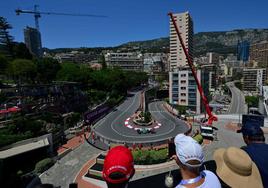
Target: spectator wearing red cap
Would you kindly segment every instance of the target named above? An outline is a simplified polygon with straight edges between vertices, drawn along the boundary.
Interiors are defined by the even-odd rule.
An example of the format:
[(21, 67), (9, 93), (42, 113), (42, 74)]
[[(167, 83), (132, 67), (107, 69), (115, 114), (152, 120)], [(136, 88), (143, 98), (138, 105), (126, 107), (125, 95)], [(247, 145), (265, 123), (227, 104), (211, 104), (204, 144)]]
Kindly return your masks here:
[(103, 173), (103, 177), (107, 184), (108, 188), (123, 188), (127, 187), (129, 181), (133, 176), (135, 172), (134, 166), (134, 162), (132, 154), (129, 149), (123, 146), (117, 146), (113, 148), (107, 153), (107, 154), (104, 161)]

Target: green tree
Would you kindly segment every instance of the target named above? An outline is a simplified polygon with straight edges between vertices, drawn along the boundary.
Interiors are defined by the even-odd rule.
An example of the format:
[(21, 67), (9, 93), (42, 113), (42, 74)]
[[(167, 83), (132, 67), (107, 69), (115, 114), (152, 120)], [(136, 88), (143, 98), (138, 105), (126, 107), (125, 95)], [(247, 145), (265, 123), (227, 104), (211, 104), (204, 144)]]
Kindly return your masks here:
[(248, 105), (249, 109), (251, 107), (258, 107), (259, 99), (259, 97), (253, 96), (245, 96), (245, 100)]
[(20, 81), (29, 81), (34, 82), (34, 78), (36, 77), (37, 69), (36, 65), (33, 61), (24, 59), (16, 59), (9, 63), (8, 70), (9, 74), (10, 74), (16, 79)]
[(57, 74), (61, 67), (57, 60), (50, 58), (42, 58), (44, 59), (40, 59), (36, 60), (37, 70), (37, 76), (38, 80), (42, 83), (49, 83), (56, 79)]
[(240, 81), (238, 81), (234, 83), (237, 88), (241, 90), (243, 89), (242, 84)]
[(14, 54), (15, 58), (22, 59), (30, 59), (30, 61), (33, 57), (29, 50), (24, 43), (20, 42), (21, 43), (16, 43), (14, 46)]
[(179, 105), (177, 105), (176, 108), (178, 110), (179, 114), (185, 114), (187, 109), (187, 106)]
[(0, 55), (0, 74), (4, 74), (6, 69), (8, 66), (8, 62), (5, 56), (1, 54)]
[(107, 66), (104, 55), (102, 53), (98, 59), (98, 63), (100, 63), (101, 64), (103, 69), (106, 69), (107, 67)]
[(86, 86), (90, 86), (92, 83), (91, 75), (92, 71), (92, 69), (86, 65), (80, 65), (79, 70), (79, 74), (77, 78), (77, 82), (79, 82)]
[(72, 127), (76, 125), (77, 122), (78, 124), (78, 122), (81, 118), (81, 114), (76, 112), (72, 114), (67, 120), (67, 125), (68, 127)]
[(57, 77), (56, 75), (57, 80), (66, 81), (77, 81), (77, 79), (79, 76), (80, 70), (79, 66), (73, 63), (67, 62), (65, 62), (61, 64), (61, 68), (57, 73)]
[(13, 37), (9, 34), (9, 30), (13, 28), (12, 27), (7, 21), (6, 18), (0, 16), (0, 45), (1, 49), (0, 50), (4, 52), (6, 54), (12, 57), (14, 56), (13, 49)]
[(148, 123), (152, 120), (151, 115), (152, 114), (148, 111), (144, 113), (144, 120), (147, 124)]

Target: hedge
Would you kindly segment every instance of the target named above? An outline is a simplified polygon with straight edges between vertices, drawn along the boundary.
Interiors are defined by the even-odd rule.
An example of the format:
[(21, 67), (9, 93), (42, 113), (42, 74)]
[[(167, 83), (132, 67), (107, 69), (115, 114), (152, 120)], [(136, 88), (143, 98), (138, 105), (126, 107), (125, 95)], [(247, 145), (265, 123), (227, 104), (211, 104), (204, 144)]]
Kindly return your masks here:
[(192, 138), (195, 140), (200, 144), (204, 143), (203, 142), (203, 136), (200, 134), (199, 134), (194, 137)]
[(34, 172), (35, 171), (37, 173), (41, 173), (45, 171), (51, 167), (52, 165), (53, 167), (54, 161), (50, 158), (46, 158), (36, 163), (35, 168)]
[(144, 165), (157, 164), (162, 163), (167, 161), (168, 157), (168, 150), (166, 147), (165, 149), (155, 150), (138, 150), (140, 149), (134, 150), (132, 152), (134, 160), (134, 163), (138, 165)]

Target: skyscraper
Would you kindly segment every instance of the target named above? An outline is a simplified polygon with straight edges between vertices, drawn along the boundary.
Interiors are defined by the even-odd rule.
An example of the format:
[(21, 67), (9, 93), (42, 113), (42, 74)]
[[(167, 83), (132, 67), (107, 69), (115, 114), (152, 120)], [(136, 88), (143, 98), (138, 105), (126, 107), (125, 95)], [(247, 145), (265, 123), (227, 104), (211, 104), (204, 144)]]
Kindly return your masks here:
[(237, 60), (245, 62), (247, 62), (249, 58), (249, 51), (250, 43), (247, 41), (238, 41), (237, 48)]
[[(186, 108), (196, 112), (198, 114), (200, 114), (202, 110), (200, 93), (199, 92), (196, 85), (196, 82), (190, 69), (188, 65), (187, 59), (184, 53), (175, 29), (170, 19), (170, 63), (169, 82), (169, 102), (170, 104)], [(188, 11), (183, 13), (173, 14), (175, 18), (180, 34), (191, 59), (193, 60), (193, 22)], [(197, 70), (196, 74), (203, 87), (204, 91), (205, 95), (207, 95), (209, 87), (209, 75), (207, 71)]]
[(42, 57), (43, 54), (41, 40), (41, 35), (39, 31), (37, 29), (33, 28), (27, 26), (24, 30), (24, 37), (25, 43), (27, 47), (32, 54), (37, 57)]
[[(172, 14), (175, 18), (178, 28), (180, 32), (186, 48), (187, 49), (191, 59), (193, 59), (193, 22), (189, 12), (183, 12), (185, 13)], [(186, 57), (184, 53), (178, 37), (172, 22), (170, 19), (170, 71), (172, 71), (181, 67), (188, 66)]]

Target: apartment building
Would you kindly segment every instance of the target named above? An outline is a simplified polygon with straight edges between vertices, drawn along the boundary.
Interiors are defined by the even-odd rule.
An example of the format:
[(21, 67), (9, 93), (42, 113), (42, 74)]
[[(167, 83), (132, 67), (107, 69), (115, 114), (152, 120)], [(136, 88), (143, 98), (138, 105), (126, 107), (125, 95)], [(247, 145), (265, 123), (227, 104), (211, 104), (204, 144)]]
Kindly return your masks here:
[(219, 76), (219, 72), (220, 72), (217, 64), (211, 63), (209, 64), (203, 64), (200, 66), (202, 71), (207, 74), (209, 74), (209, 90), (211, 91), (215, 91), (216, 87), (217, 88)]
[[(171, 20), (170, 21), (170, 71), (172, 71), (178, 68), (187, 66), (188, 65), (186, 57), (184, 53), (178, 37), (174, 27)], [(186, 12), (182, 13), (174, 14), (175, 19), (183, 40), (185, 44), (186, 49), (187, 49), (191, 59), (193, 60), (193, 22), (189, 12)]]
[[(170, 20), (170, 56), (169, 89), (169, 100), (170, 104), (176, 105), (185, 106), (189, 109), (196, 112), (199, 115), (202, 111), (201, 98), (195, 81), (191, 71), (189, 68), (187, 60), (174, 27)], [(186, 48), (190, 56), (191, 60), (193, 60), (193, 22), (189, 13), (190, 12), (183, 12), (185, 13), (174, 14), (175, 19)], [(201, 83), (204, 90), (205, 95), (208, 95), (209, 87), (209, 72), (205, 70), (197, 70), (197, 76)], [(214, 60), (212, 55), (208, 55), (211, 62)]]
[(144, 61), (144, 72), (153, 73), (161, 73), (166, 72), (166, 70), (168, 63), (168, 54), (162, 53), (145, 53), (144, 55), (143, 53)]
[(250, 92), (254, 94), (262, 94), (262, 86), (264, 85), (266, 78), (266, 69), (253, 69), (247, 68), (249, 69), (243, 69), (243, 87), (244, 91), (246, 91)]
[[(199, 91), (198, 91), (196, 83), (191, 71), (187, 69), (183, 70), (181, 70), (177, 72), (170, 72), (169, 75), (170, 84), (169, 91), (169, 103), (171, 104), (185, 106), (191, 110), (197, 112), (195, 113), (200, 114), (202, 110), (201, 99)], [(208, 72), (199, 70), (197, 70), (197, 76), (199, 80), (200, 80), (204, 90), (205, 95), (207, 95), (208, 94), (209, 84), (208, 85), (209, 80), (209, 76)]]
[(93, 53), (89, 52), (90, 53), (86, 53), (78, 51), (70, 51), (72, 52), (63, 53), (59, 53), (55, 54), (54, 58), (58, 60), (60, 63), (65, 62), (72, 62), (82, 64), (90, 64), (91, 62), (92, 61), (97, 60), (97, 55)]
[(132, 52), (134, 53), (106, 53), (105, 56), (105, 61), (108, 67), (113, 68), (119, 67), (120, 68), (123, 70), (130, 71), (143, 71), (143, 55), (140, 53), (136, 53)]
[(250, 63), (254, 65), (256, 63), (260, 66), (264, 68), (268, 69), (268, 41), (262, 41), (262, 42), (254, 44), (253, 43), (250, 47)]
[(29, 27), (27, 26), (24, 30), (24, 40), (27, 47), (31, 53), (32, 54), (37, 57), (42, 57), (43, 55), (43, 53), (41, 41), (41, 35), (39, 31), (35, 28)]

